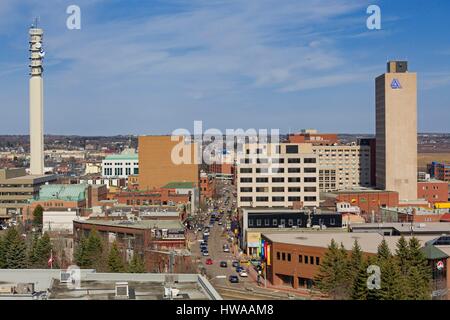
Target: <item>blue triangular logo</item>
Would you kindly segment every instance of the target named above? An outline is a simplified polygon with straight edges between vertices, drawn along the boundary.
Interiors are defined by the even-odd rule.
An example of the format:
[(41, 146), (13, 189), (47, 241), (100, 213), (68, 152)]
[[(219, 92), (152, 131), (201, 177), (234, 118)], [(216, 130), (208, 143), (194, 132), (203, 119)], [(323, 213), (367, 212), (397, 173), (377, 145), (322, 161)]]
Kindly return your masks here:
[(391, 88), (394, 89), (401, 89), (402, 87), (398, 79), (393, 79), (392, 83), (391, 84)]

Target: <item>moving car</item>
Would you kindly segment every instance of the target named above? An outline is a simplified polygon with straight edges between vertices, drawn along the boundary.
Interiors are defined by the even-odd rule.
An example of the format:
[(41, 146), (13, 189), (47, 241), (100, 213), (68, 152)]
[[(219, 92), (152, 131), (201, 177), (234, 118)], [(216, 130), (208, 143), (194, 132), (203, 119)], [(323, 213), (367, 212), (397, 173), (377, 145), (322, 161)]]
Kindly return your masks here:
[(239, 273), (245, 270), (243, 267), (239, 266), (237, 267), (236, 268), (236, 272)]
[(223, 252), (230, 252), (230, 250), (229, 246), (225, 244), (223, 247)]
[(225, 268), (227, 268), (227, 262), (225, 261), (221, 261), (220, 263), (220, 267)]
[(238, 274), (242, 277), (248, 277), (248, 275), (246, 271), (244, 270), (242, 271)]
[(206, 261), (206, 265), (212, 265), (213, 264), (213, 260), (210, 258), (209, 257)]
[(239, 283), (239, 279), (238, 276), (234, 275), (230, 275), (229, 278), (230, 283)]
[(236, 268), (240, 266), (238, 261), (234, 260), (232, 263), (232, 265), (235, 269)]

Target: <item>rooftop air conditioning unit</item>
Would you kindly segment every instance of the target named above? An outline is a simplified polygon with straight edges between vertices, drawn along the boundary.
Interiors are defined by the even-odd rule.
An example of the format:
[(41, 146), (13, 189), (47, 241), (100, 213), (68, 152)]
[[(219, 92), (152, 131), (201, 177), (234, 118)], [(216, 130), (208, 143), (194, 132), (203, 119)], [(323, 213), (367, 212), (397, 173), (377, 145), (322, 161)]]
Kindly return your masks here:
[(61, 271), (60, 274), (60, 283), (67, 283), (71, 282), (71, 273), (66, 271)]
[(115, 298), (118, 299), (129, 299), (129, 287), (128, 282), (117, 282), (115, 288)]

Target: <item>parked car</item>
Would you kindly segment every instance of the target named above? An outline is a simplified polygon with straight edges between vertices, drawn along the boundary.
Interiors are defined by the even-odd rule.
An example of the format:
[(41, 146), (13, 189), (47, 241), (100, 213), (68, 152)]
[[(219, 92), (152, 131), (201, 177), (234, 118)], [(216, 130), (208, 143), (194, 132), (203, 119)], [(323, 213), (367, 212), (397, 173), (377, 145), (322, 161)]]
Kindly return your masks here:
[(232, 266), (235, 268), (239, 267), (240, 266), (238, 260), (237, 262), (236, 260), (232, 262)]
[(239, 283), (239, 279), (238, 276), (234, 275), (230, 275), (229, 278), (230, 283)]
[(221, 261), (220, 263), (220, 267), (224, 268), (228, 268), (226, 267), (228, 266), (226, 261)]
[(243, 267), (239, 266), (237, 267), (236, 268), (236, 272), (239, 273), (245, 270)]
[(203, 251), (202, 255), (203, 253), (203, 256), (209, 256), (209, 254), (208, 250), (204, 250), (206, 251)]
[(230, 252), (230, 250), (229, 246), (225, 244), (223, 247), (223, 252)]
[(212, 265), (213, 264), (213, 260), (210, 258), (209, 257), (206, 261), (206, 265)]

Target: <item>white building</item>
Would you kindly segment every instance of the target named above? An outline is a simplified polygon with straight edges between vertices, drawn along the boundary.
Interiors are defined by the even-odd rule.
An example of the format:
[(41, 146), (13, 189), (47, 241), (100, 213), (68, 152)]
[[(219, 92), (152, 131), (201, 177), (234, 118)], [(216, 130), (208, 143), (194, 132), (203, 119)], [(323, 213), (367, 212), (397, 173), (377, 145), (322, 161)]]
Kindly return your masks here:
[(131, 175), (135, 175), (139, 174), (139, 163), (137, 153), (124, 153), (116, 155), (111, 155), (106, 157), (102, 162), (102, 176), (106, 178), (127, 178)]
[(319, 186), (317, 156), (313, 153), (312, 144), (283, 143), (281, 144), (249, 144), (244, 146), (244, 154), (237, 154), (237, 184), (238, 206), (243, 207), (319, 207)]

